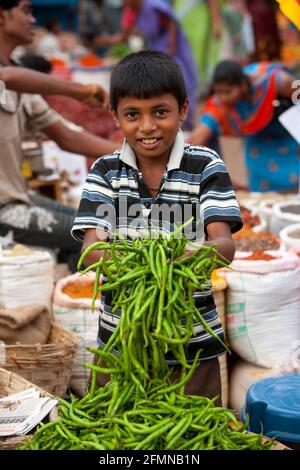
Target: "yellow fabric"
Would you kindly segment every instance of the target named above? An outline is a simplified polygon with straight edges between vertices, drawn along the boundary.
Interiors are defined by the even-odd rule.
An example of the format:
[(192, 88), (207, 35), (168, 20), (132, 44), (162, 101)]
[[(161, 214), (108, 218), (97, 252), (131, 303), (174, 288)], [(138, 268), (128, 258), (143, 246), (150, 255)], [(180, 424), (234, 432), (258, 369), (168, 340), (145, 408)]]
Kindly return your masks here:
[(300, 4), (299, 0), (277, 0), (280, 6), (281, 11), (294, 23), (299, 30), (300, 30)]

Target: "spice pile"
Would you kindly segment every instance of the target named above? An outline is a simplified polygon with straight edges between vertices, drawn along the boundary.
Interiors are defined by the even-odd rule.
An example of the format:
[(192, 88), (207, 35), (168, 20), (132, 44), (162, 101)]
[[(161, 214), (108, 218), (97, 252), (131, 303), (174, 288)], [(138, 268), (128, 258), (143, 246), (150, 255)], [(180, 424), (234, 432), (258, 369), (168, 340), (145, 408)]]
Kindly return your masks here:
[(250, 210), (242, 206), (241, 207), (241, 212), (243, 223), (243, 227), (240, 231), (233, 235), (235, 246), (237, 251), (247, 251), (251, 252), (258, 251), (274, 250), (278, 250), (280, 246), (280, 241), (277, 237), (266, 231), (259, 232), (255, 232), (253, 228), (261, 223), (259, 216), (252, 214)]
[(255, 251), (250, 255), (246, 257), (240, 258), (235, 258), (236, 260), (249, 261), (258, 261), (256, 260), (263, 261), (269, 261), (277, 259), (277, 258), (265, 252), (261, 251)]
[(289, 205), (283, 206), (280, 208), (281, 212), (294, 214), (295, 215), (300, 215), (300, 205), (298, 204), (291, 204)]
[(280, 240), (274, 235), (266, 231), (260, 232), (254, 232), (251, 228), (243, 227), (240, 231), (233, 235), (235, 246), (237, 251), (248, 251), (252, 252), (255, 251), (259, 251), (278, 250), (280, 246)]
[[(210, 279), (213, 268), (222, 263), (214, 246), (201, 246), (187, 257), (183, 257), (187, 240), (183, 237), (176, 239), (180, 230), (165, 238), (137, 240), (130, 245), (125, 239), (118, 239), (111, 243), (99, 242), (87, 248), (80, 261), (81, 265), (89, 252), (96, 249), (110, 257), (102, 256), (96, 264), (83, 271), (96, 270), (96, 278), (93, 303), (99, 291), (113, 291), (113, 312), (121, 308), (121, 317), (114, 331), (103, 349), (94, 351), (99, 357), (98, 365), (85, 364), (92, 370), (92, 384), (89, 394), (79, 400), (73, 397), (71, 403), (60, 399), (59, 420), (40, 426), (35, 435), (23, 448), (35, 450), (50, 449), (146, 450), (257, 449), (272, 449), (272, 440), (264, 444), (262, 436), (244, 433), (245, 427), (240, 427), (232, 411), (214, 406), (214, 401), (204, 397), (184, 395), (184, 388), (196, 369), (201, 351), (196, 355), (193, 364), (187, 364), (185, 347), (194, 333), (192, 323), (199, 322), (210, 334), (215, 335), (206, 323), (196, 306), (192, 295), (194, 290), (207, 290), (210, 286)], [(182, 366), (182, 373), (178, 383), (172, 383), (170, 377), (172, 372), (165, 363), (165, 355), (170, 351)], [(110, 374), (110, 381), (102, 388), (96, 389), (96, 373)], [(105, 275), (107, 282), (99, 286), (100, 275)]]
[[(92, 299), (94, 290), (94, 283), (92, 280), (84, 283), (79, 283), (75, 281), (71, 282), (69, 282), (62, 288), (62, 292), (69, 297), (74, 299), (83, 298), (88, 298)], [(99, 292), (98, 298), (100, 298), (100, 294)]]
[(253, 215), (251, 211), (245, 207), (240, 205), (241, 215), (244, 226), (251, 228), (260, 224), (261, 223), (260, 219), (258, 215)]

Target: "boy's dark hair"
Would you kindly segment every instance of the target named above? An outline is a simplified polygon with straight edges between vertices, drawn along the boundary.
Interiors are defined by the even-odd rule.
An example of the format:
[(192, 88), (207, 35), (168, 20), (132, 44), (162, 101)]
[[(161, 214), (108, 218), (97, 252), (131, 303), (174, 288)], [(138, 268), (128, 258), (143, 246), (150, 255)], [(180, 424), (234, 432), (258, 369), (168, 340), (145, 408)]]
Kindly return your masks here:
[(165, 53), (153, 51), (139, 51), (141, 52), (129, 54), (117, 64), (112, 73), (110, 87), (110, 103), (113, 111), (116, 111), (120, 99), (128, 96), (140, 99), (145, 99), (161, 95), (166, 93), (170, 93), (176, 98), (180, 110), (186, 99), (187, 95), (183, 77), (180, 68), (174, 60)]
[(214, 85), (218, 83), (226, 83), (230, 85), (241, 85), (245, 81), (246, 77), (240, 64), (236, 62), (229, 60), (223, 60), (217, 64), (216, 68), (215, 68), (212, 81)]
[(20, 0), (0, 0), (0, 8), (2, 8), (4, 10), (9, 10), (17, 6), (20, 2)]

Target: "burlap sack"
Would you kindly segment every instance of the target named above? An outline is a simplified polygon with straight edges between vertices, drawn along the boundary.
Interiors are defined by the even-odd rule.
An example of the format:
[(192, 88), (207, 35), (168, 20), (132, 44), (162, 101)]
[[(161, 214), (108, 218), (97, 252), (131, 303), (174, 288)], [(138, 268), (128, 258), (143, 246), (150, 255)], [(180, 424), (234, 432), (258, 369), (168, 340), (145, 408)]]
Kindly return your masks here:
[(0, 340), (1, 340), (10, 345), (18, 343), (25, 344), (34, 344), (39, 343), (44, 345), (47, 341), (50, 333), (51, 325), (51, 320), (50, 313), (44, 305), (35, 304), (11, 309), (0, 309)]

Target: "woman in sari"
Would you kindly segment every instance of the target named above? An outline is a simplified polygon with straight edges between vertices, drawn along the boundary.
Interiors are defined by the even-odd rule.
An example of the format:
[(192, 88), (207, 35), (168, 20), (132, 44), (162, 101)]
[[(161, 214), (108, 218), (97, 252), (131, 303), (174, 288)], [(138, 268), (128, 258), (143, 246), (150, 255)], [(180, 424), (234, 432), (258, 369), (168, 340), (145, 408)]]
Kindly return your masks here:
[(189, 41), (197, 67), (202, 87), (204, 86), (218, 61), (220, 56), (220, 51), (222, 27), (222, 22), (220, 10), (220, 0), (174, 0), (173, 5), (179, 20)]
[(123, 0), (124, 7), (122, 21), (122, 33), (112, 36), (100, 36), (97, 40), (97, 45), (110, 45), (119, 43), (125, 41), (131, 33), (137, 32), (144, 38), (147, 49), (164, 52), (172, 55), (181, 68), (185, 83), (189, 100), (189, 112), (188, 117), (185, 123), (186, 127), (191, 129), (194, 124), (195, 107), (198, 93), (198, 81), (197, 70), (189, 44), (170, 5), (163, 0)]
[(243, 68), (238, 64), (232, 61), (221, 61), (215, 69), (213, 80), (213, 94), (206, 103), (200, 118), (200, 123), (190, 136), (191, 142), (196, 145), (203, 145), (213, 136), (223, 135), (228, 136), (243, 136), (245, 140), (245, 160), (248, 173), (249, 187), (250, 191), (294, 191), (298, 190), (299, 164), (299, 145), (283, 127), (278, 120), (278, 115), (283, 111), (282, 107), (291, 105), (291, 97), (295, 90), (293, 86), (293, 78), (284, 68), (282, 64), (272, 64), (266, 63), (252, 64)]

